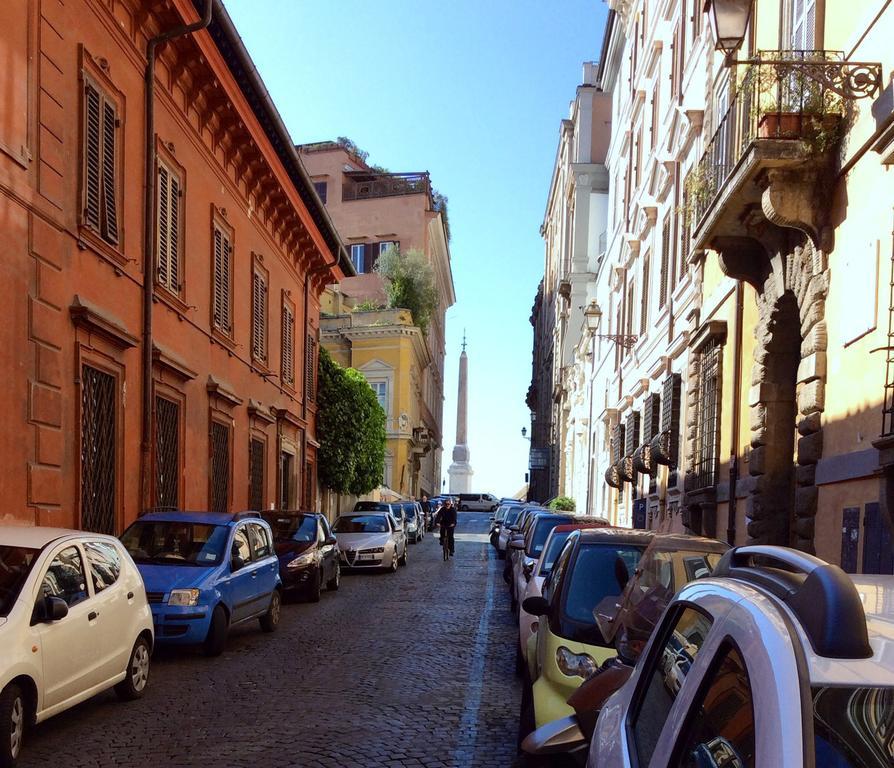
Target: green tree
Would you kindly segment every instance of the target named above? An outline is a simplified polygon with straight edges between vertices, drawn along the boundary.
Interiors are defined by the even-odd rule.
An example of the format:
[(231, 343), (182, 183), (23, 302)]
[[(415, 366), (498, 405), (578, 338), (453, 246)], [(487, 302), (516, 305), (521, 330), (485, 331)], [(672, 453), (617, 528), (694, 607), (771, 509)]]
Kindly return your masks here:
[(362, 374), (351, 368), (345, 369), (336, 363), (325, 349), (321, 349), (319, 357), (319, 374), (317, 422), (320, 445), (319, 454), (319, 476), (321, 484), (337, 492), (359, 495), (368, 493), (380, 484), (383, 476), (386, 439), (386, 417), (372, 389)]
[(576, 507), (574, 499), (567, 496), (559, 496), (551, 501), (549, 504), (549, 508), (559, 511), (566, 511), (571, 512), (575, 511), (575, 507)]
[(434, 270), (422, 251), (411, 249), (405, 253), (393, 246), (380, 256), (375, 268), (377, 273), (386, 279), (388, 303), (390, 308), (402, 308), (410, 310), (414, 322), (424, 334), (437, 307), (439, 298), (435, 282)]

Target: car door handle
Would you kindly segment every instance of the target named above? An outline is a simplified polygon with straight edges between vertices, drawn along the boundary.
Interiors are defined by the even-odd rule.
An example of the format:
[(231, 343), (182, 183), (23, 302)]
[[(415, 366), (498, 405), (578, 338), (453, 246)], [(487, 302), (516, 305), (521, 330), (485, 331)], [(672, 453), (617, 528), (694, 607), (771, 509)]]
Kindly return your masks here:
[(88, 621), (92, 621), (96, 619), (99, 615), (97, 611), (92, 611), (87, 615)]
[(252, 571), (251, 576), (252, 579), (256, 579), (257, 577), (257, 571)]

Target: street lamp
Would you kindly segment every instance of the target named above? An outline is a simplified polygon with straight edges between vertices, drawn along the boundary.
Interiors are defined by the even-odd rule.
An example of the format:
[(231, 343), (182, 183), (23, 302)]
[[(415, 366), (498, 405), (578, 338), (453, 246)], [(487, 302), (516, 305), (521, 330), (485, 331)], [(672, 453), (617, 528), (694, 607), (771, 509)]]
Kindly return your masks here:
[(744, 40), (752, 8), (752, 0), (706, 0), (706, 5), (710, 3), (710, 16), (715, 38), (715, 49), (725, 53), (727, 63), (731, 64), (733, 55), (741, 46)]
[(601, 322), (602, 315), (602, 311), (594, 299), (587, 307), (584, 311), (585, 320), (588, 333), (592, 336), (594, 335), (600, 338), (604, 338), (626, 349), (632, 348), (638, 340), (638, 336), (634, 334), (597, 334), (596, 332)]
[(532, 439), (527, 437), (527, 428), (523, 426), (521, 429), (521, 436), (525, 439), (531, 440), (529, 439)]

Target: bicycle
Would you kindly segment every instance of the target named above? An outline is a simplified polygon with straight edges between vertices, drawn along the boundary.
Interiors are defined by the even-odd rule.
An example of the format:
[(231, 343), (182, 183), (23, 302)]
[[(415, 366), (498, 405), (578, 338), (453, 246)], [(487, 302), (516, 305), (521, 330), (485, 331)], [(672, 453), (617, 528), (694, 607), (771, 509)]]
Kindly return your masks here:
[(443, 560), (445, 561), (449, 560), (450, 556), (449, 545), (449, 539), (446, 533), (442, 535), (441, 539), (443, 556)]

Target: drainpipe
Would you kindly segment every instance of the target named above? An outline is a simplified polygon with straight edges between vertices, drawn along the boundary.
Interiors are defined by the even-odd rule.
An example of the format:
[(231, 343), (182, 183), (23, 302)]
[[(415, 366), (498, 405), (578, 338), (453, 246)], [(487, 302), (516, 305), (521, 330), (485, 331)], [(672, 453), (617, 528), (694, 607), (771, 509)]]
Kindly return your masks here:
[(153, 224), (155, 193), (155, 168), (156, 164), (154, 115), (155, 109), (154, 89), (155, 59), (157, 48), (169, 41), (209, 27), (212, 16), (212, 0), (206, 0), (203, 14), (199, 21), (186, 25), (181, 25), (150, 39), (147, 45), (145, 79), (145, 146), (143, 276), (142, 312), (143, 318), (142, 412), (141, 435), (141, 499), (142, 511), (149, 507), (153, 401), (152, 394), (153, 337), (152, 325), (155, 257), (155, 234)]
[(736, 528), (738, 464), (738, 435), (740, 428), (741, 406), (741, 399), (739, 395), (742, 361), (742, 349), (744, 298), (744, 284), (740, 279), (736, 286), (736, 319), (734, 343), (733, 372), (733, 384), (734, 388), (732, 422), (732, 430), (730, 448), (728, 516), (726, 536), (727, 542), (731, 545), (735, 544)]

